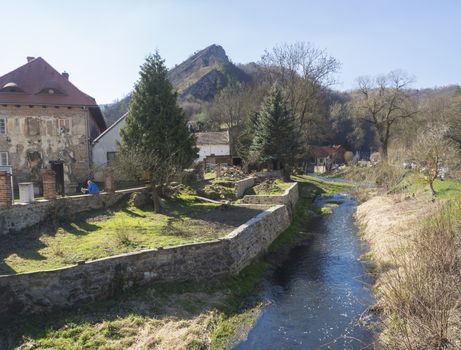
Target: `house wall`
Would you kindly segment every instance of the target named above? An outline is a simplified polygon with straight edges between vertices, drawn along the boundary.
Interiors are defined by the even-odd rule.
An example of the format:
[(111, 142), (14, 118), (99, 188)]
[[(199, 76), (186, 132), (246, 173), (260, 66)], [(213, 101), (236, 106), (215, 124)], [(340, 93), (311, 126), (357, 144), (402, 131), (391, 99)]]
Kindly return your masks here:
[(107, 152), (116, 152), (118, 147), (117, 146), (117, 142), (120, 142), (121, 139), (120, 134), (120, 130), (125, 124), (125, 119), (122, 120), (105, 133), (105, 134), (92, 145), (93, 165), (96, 167), (105, 165), (107, 162)]
[(199, 157), (197, 161), (203, 161), (206, 157), (211, 155), (213, 154), (218, 156), (219, 155), (230, 155), (230, 146), (229, 144), (225, 145), (204, 145), (196, 144), (199, 149)]
[[(0, 106), (0, 117), (6, 117), (7, 123), (7, 135), (0, 135), (0, 151), (8, 152), (9, 164), (13, 166), (13, 175), (15, 182), (31, 181), (36, 183), (40, 182), (40, 169), (49, 165), (49, 161), (60, 160), (64, 161), (64, 177), (65, 183), (69, 189), (71, 184), (75, 184), (85, 179), (89, 173), (89, 149), (88, 134), (89, 111), (80, 107), (57, 107), (27, 106)], [(70, 131), (60, 131), (59, 124), (60, 119), (69, 121)]]

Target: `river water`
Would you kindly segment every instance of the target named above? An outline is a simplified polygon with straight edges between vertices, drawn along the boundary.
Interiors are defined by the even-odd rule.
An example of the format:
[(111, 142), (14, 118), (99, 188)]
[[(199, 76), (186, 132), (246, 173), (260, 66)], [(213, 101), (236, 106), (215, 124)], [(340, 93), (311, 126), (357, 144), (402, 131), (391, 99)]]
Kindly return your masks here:
[(249, 349), (361, 349), (369, 348), (373, 340), (372, 335), (359, 321), (369, 305), (374, 303), (373, 295), (369, 287), (371, 282), (366, 275), (365, 267), (359, 260), (363, 249), (353, 217), (356, 207), (354, 198), (346, 194), (338, 194), (326, 197), (319, 197), (315, 204), (322, 207), (332, 205), (331, 213), (323, 216), (304, 230), (313, 234), (311, 239), (292, 249), (289, 259), (274, 272), (272, 279), (264, 289), (262, 297), (270, 301), (249, 333), (247, 339), (233, 347), (238, 350)]

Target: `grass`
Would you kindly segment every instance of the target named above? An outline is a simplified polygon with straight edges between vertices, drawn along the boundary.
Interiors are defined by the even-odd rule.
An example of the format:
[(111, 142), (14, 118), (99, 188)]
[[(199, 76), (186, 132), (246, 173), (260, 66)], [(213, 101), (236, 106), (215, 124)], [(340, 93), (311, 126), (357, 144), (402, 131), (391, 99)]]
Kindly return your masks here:
[(146, 249), (176, 245), (185, 243), (206, 241), (220, 237), (230, 232), (229, 226), (200, 219), (214, 209), (216, 204), (195, 202), (193, 196), (187, 195), (182, 195), (166, 203), (166, 209), (165, 214), (158, 214), (152, 211), (143, 211), (127, 203), (123, 203), (112, 210), (97, 212), (72, 221), (59, 223), (56, 227), (44, 227), (31, 234), (17, 235), (10, 238), (3, 238), (0, 250), (0, 274), (8, 274), (58, 268), (70, 265), (82, 260), (86, 261), (119, 254)]
[[(169, 283), (161, 283), (132, 290), (110, 300), (85, 305), (75, 310), (28, 317), (27, 321), (19, 319), (0, 331), (0, 335), (4, 332), (3, 338), (0, 336), (0, 349), (5, 344), (21, 345), (23, 350), (34, 349), (38, 350), (53, 349), (57, 350), (104, 349), (118, 350), (130, 348), (143, 349), (159, 348), (166, 349), (229, 349), (245, 336), (258, 317), (264, 305), (261, 300), (248, 299), (249, 296), (254, 296), (265, 273), (272, 267), (268, 262), (260, 261), (251, 264), (235, 277), (222, 280), (212, 280), (199, 282)], [(279, 236), (269, 248), (272, 253), (288, 247), (307, 237), (301, 231), (312, 217), (318, 214), (312, 203), (316, 195), (329, 194), (348, 189), (350, 185), (327, 183), (308, 176), (294, 178), (299, 182), (300, 200), (295, 210), (292, 225)]]
[(235, 180), (223, 179), (219, 179), (215, 176), (206, 176), (204, 180), (196, 183), (193, 185), (193, 189), (196, 191), (198, 195), (209, 198), (215, 200), (229, 200), (231, 201), (235, 199)]
[(284, 193), (292, 184), (291, 182), (285, 182), (280, 179), (277, 178), (271, 183), (264, 182), (251, 188), (247, 190), (245, 194), (248, 195), (283, 195)]
[[(85, 305), (71, 312), (62, 312), (40, 316), (28, 317), (27, 323), (19, 319), (6, 328), (0, 329), (0, 348), (13, 348), (12, 344), (22, 344), (21, 349), (53, 349), (57, 350), (104, 349), (120, 350), (129, 348), (146, 349), (156, 348), (169, 349), (221, 349), (231, 347), (236, 331), (250, 327), (259, 313), (262, 304), (248, 305), (246, 299), (255, 289), (268, 267), (267, 263), (259, 262), (251, 265), (242, 271), (237, 277), (219, 281), (205, 281), (201, 283), (162, 283), (134, 290), (107, 301)], [(9, 345), (5, 339), (9, 339)]]
[[(409, 172), (401, 181), (388, 192), (393, 193), (421, 193), (429, 197), (432, 195), (428, 184), (418, 174), (413, 172)], [(461, 198), (461, 183), (457, 181), (450, 179), (443, 180), (437, 179), (434, 183), (434, 187), (437, 193), (437, 197), (444, 200), (457, 199)]]

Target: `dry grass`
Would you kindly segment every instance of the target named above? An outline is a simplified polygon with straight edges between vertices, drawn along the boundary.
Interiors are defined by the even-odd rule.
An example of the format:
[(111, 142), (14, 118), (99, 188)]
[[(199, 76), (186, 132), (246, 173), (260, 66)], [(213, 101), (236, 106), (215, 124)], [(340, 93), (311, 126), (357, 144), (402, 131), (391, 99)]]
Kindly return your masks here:
[(381, 344), (387, 349), (429, 350), (436, 349), (461, 349), (461, 204), (443, 202), (436, 205), (426, 200), (400, 196), (386, 197), (376, 197), (360, 206), (357, 213), (359, 221), (365, 226), (364, 237), (370, 244), (370, 256), (376, 264), (377, 280), (376, 289), (382, 315), (384, 330), (380, 337)]

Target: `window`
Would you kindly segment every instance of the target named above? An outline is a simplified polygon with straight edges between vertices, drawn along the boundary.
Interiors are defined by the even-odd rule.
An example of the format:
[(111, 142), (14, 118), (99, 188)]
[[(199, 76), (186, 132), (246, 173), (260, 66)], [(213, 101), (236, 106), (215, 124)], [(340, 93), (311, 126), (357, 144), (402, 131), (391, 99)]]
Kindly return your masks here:
[(6, 133), (6, 118), (4, 117), (0, 117), (0, 135), (5, 135)]
[(71, 123), (70, 119), (59, 119), (58, 122), (58, 128), (59, 134), (61, 134), (70, 133), (70, 129)]
[(0, 152), (0, 166), (7, 166), (8, 164), (8, 153), (6, 152)]
[(117, 152), (107, 152), (107, 164), (112, 164), (116, 161), (117, 157)]

